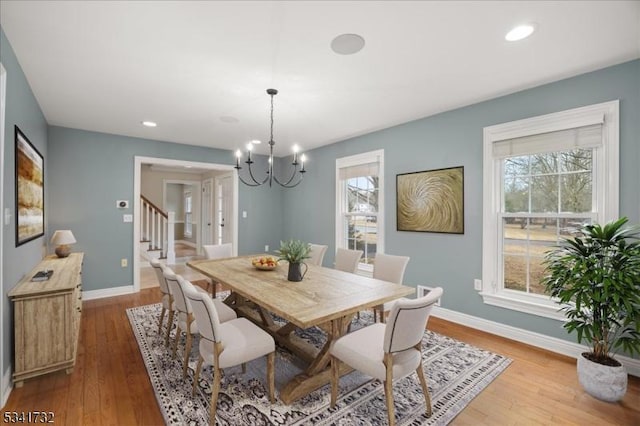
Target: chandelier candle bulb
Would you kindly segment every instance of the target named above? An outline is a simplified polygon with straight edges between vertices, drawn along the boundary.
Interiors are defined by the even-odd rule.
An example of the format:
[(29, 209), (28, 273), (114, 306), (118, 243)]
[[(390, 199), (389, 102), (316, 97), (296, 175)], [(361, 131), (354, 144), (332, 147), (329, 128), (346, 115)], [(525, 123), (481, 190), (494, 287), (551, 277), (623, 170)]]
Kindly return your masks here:
[(305, 154), (302, 154), (301, 157), (301, 166), (300, 173), (304, 173), (305, 171), (305, 164), (306, 158)]
[(253, 163), (253, 162), (251, 159), (251, 153), (253, 149), (253, 145), (251, 143), (247, 145), (247, 153), (248, 155), (246, 163), (247, 164), (249, 165)]

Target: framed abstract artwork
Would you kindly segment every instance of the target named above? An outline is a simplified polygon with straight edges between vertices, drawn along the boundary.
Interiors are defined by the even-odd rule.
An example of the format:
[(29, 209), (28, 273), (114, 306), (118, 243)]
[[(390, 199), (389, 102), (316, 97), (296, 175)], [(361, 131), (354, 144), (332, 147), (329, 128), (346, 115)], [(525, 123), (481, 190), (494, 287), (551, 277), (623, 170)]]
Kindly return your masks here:
[(16, 125), (15, 127), (15, 157), (16, 231), (16, 247), (44, 235), (44, 161), (43, 157)]
[(401, 174), (396, 175), (397, 215), (397, 231), (407, 231), (464, 234), (464, 166), (449, 168)]

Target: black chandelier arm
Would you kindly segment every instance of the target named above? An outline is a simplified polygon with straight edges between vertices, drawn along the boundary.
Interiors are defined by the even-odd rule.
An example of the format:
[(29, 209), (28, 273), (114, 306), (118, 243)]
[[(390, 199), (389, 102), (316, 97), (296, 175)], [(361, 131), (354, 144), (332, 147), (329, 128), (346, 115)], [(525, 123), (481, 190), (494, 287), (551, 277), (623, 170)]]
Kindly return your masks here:
[[(274, 175), (274, 178), (279, 185), (286, 187), (291, 183), (296, 175), (297, 169), (297, 167), (294, 162), (293, 167), (294, 165), (292, 173), (289, 179), (284, 183), (280, 182), (277, 178), (278, 177)], [(301, 181), (302, 179), (302, 174), (300, 179)]]
[(238, 171), (238, 177), (240, 181), (244, 184), (248, 186), (253, 187), (261, 186), (261, 184), (256, 182), (257, 183), (252, 183), (245, 181), (240, 175)]
[(302, 178), (301, 178), (295, 183), (291, 185), (287, 184), (280, 183), (276, 177), (274, 175), (274, 180), (281, 186), (285, 188), (293, 188), (297, 186), (302, 182)]
[(278, 180), (277, 176), (274, 175), (273, 177), (276, 183), (283, 187), (287, 188), (291, 188), (295, 187), (301, 183), (303, 179), (303, 175), (301, 173), (299, 180), (294, 184), (290, 184), (293, 179), (295, 176), (295, 170), (294, 168), (294, 172), (287, 182), (283, 183)]
[(257, 185), (257, 186), (265, 184), (269, 179), (269, 175), (267, 172), (267, 175), (264, 180), (261, 181), (263, 182), (260, 182), (254, 177), (251, 166), (250, 164), (248, 167), (249, 174), (251, 178)]

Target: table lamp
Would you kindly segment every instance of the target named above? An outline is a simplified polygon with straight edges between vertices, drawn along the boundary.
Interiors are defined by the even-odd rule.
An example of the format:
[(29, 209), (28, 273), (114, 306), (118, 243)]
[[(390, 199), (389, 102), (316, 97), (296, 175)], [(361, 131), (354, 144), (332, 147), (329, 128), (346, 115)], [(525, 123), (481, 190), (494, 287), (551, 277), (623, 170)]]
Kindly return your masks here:
[(57, 230), (52, 237), (51, 244), (56, 245), (55, 252), (59, 258), (63, 258), (69, 256), (70, 252), (70, 248), (69, 245), (76, 243), (76, 241), (71, 231), (69, 230)]

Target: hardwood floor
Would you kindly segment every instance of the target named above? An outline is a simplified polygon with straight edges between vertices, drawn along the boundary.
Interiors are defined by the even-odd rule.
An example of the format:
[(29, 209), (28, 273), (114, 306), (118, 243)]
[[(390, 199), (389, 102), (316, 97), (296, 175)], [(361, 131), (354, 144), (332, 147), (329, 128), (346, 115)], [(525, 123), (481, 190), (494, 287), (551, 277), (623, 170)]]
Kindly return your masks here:
[[(74, 372), (70, 375), (60, 372), (25, 381), (24, 386), (13, 390), (3, 411), (51, 411), (55, 413), (54, 423), (69, 425), (159, 425), (163, 421), (136, 342), (125, 312), (126, 308), (158, 302), (160, 295), (158, 288), (148, 288), (137, 294), (84, 302), (78, 357)], [(575, 372), (575, 360), (432, 317), (429, 321), (429, 328), (435, 331), (474, 345), (512, 358), (514, 363), (493, 382), (453, 421), (453, 425), (528, 425), (532, 424), (619, 425), (640, 425), (640, 379), (630, 376), (628, 392), (620, 403), (612, 404), (599, 401), (589, 396), (579, 386)]]

